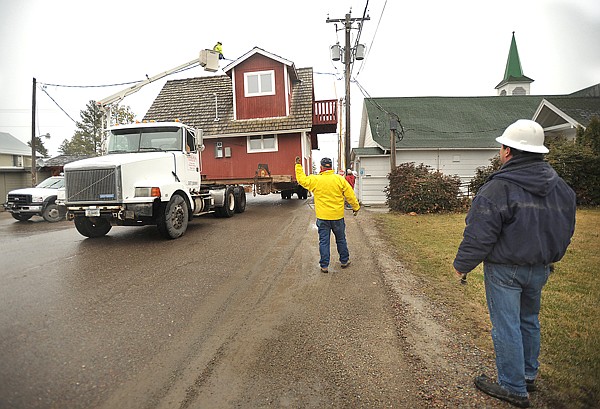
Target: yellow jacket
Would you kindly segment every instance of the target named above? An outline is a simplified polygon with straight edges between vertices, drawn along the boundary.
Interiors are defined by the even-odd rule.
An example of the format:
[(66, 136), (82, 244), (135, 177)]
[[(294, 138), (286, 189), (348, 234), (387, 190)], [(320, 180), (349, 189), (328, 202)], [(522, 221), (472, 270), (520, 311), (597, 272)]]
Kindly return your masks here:
[(354, 211), (360, 210), (360, 206), (357, 200), (353, 189), (343, 176), (335, 174), (333, 170), (324, 171), (317, 175), (312, 175), (306, 176), (302, 167), (300, 164), (296, 164), (295, 169), (296, 179), (300, 185), (313, 193), (315, 206), (316, 217), (323, 220), (338, 220), (344, 218), (344, 198), (351, 206)]

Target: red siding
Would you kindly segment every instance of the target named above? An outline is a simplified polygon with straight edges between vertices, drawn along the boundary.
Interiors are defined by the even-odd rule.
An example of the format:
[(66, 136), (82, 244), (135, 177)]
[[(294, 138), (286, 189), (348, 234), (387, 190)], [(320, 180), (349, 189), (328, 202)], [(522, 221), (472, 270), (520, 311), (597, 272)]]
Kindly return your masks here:
[[(271, 175), (294, 175), (294, 161), (296, 156), (301, 156), (301, 144), (300, 133), (278, 135), (278, 151), (274, 152), (247, 153), (247, 137), (212, 139), (205, 139), (204, 143), (206, 147), (202, 155), (202, 173), (208, 179), (241, 178), (253, 178), (259, 164), (267, 164)], [(230, 158), (215, 158), (215, 145), (217, 141), (222, 142), (223, 149), (230, 146), (232, 153)]]
[[(235, 77), (236, 119), (268, 118), (286, 116), (285, 93), (285, 82), (289, 80), (284, 77), (284, 65), (259, 54), (257, 54), (237, 66), (234, 71)], [(244, 97), (244, 73), (249, 72), (266, 71), (274, 69), (275, 75), (275, 95), (251, 97)]]

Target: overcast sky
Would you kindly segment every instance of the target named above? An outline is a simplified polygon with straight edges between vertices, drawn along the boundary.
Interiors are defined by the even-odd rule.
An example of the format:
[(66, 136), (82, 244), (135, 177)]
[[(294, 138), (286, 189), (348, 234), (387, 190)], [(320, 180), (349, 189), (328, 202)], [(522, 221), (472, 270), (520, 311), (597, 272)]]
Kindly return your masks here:
[[(326, 18), (341, 19), (351, 10), (352, 17), (362, 17), (367, 1), (341, 1), (305, 0), (293, 3), (277, 0), (188, 1), (120, 0), (87, 1), (77, 0), (0, 0), (0, 131), (9, 133), (26, 143), (31, 137), (32, 78), (36, 78), (39, 84), (55, 84), (73, 86), (97, 86), (142, 80), (194, 59), (202, 48), (212, 48), (216, 41), (222, 41), (226, 59), (238, 58), (256, 46), (294, 62), (297, 67), (313, 67), (316, 99), (337, 99), (344, 95), (343, 66), (330, 60), (329, 47), (339, 41), (343, 45), (344, 37)], [(354, 66), (353, 77), (373, 97), (442, 96), (496, 96), (495, 86), (502, 81), (512, 34), (514, 30), (524, 74), (535, 80), (531, 87), (532, 94), (559, 94), (570, 93), (600, 82), (600, 9), (598, 0), (514, 0), (492, 1), (470, 0), (423, 0), (412, 2), (372, 0), (367, 3), (370, 20), (364, 23), (360, 42), (367, 46), (367, 58)], [(37, 133), (52, 135), (44, 144), (54, 156), (63, 140), (71, 138), (80, 114), (88, 101), (102, 99), (126, 87), (71, 88), (48, 85), (37, 90)], [(141, 119), (167, 80), (207, 75), (201, 68), (195, 68), (149, 85), (122, 101)], [(351, 88), (352, 146), (357, 144), (363, 95), (354, 84)], [(335, 154), (335, 136), (320, 138), (323, 149), (316, 157)], [(67, 113), (62, 112), (50, 97)]]

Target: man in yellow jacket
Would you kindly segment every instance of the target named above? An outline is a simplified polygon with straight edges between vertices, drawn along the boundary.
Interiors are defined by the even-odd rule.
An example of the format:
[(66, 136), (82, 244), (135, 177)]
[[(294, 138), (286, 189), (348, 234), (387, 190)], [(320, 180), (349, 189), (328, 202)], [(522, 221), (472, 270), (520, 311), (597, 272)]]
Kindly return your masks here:
[(335, 174), (332, 168), (332, 159), (323, 157), (319, 174), (306, 176), (300, 162), (300, 158), (296, 157), (295, 173), (297, 182), (302, 186), (313, 193), (315, 206), (316, 222), (319, 236), (320, 268), (323, 273), (328, 273), (330, 258), (330, 238), (332, 230), (336, 239), (337, 250), (342, 269), (350, 265), (349, 253), (345, 233), (344, 208), (345, 200), (350, 204), (355, 216), (360, 208), (353, 189), (343, 176)]

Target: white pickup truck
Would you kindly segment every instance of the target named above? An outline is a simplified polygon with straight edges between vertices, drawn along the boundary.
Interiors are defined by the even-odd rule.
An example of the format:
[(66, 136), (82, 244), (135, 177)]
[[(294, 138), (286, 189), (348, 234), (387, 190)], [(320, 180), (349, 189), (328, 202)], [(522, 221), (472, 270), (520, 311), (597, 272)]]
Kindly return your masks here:
[(26, 221), (35, 215), (42, 216), (47, 222), (57, 222), (64, 218), (66, 213), (66, 208), (59, 206), (56, 202), (58, 190), (64, 188), (64, 176), (52, 176), (39, 183), (36, 187), (19, 189), (10, 191), (7, 196), (7, 201), (3, 205), (8, 212), (17, 220), (22, 221)]

